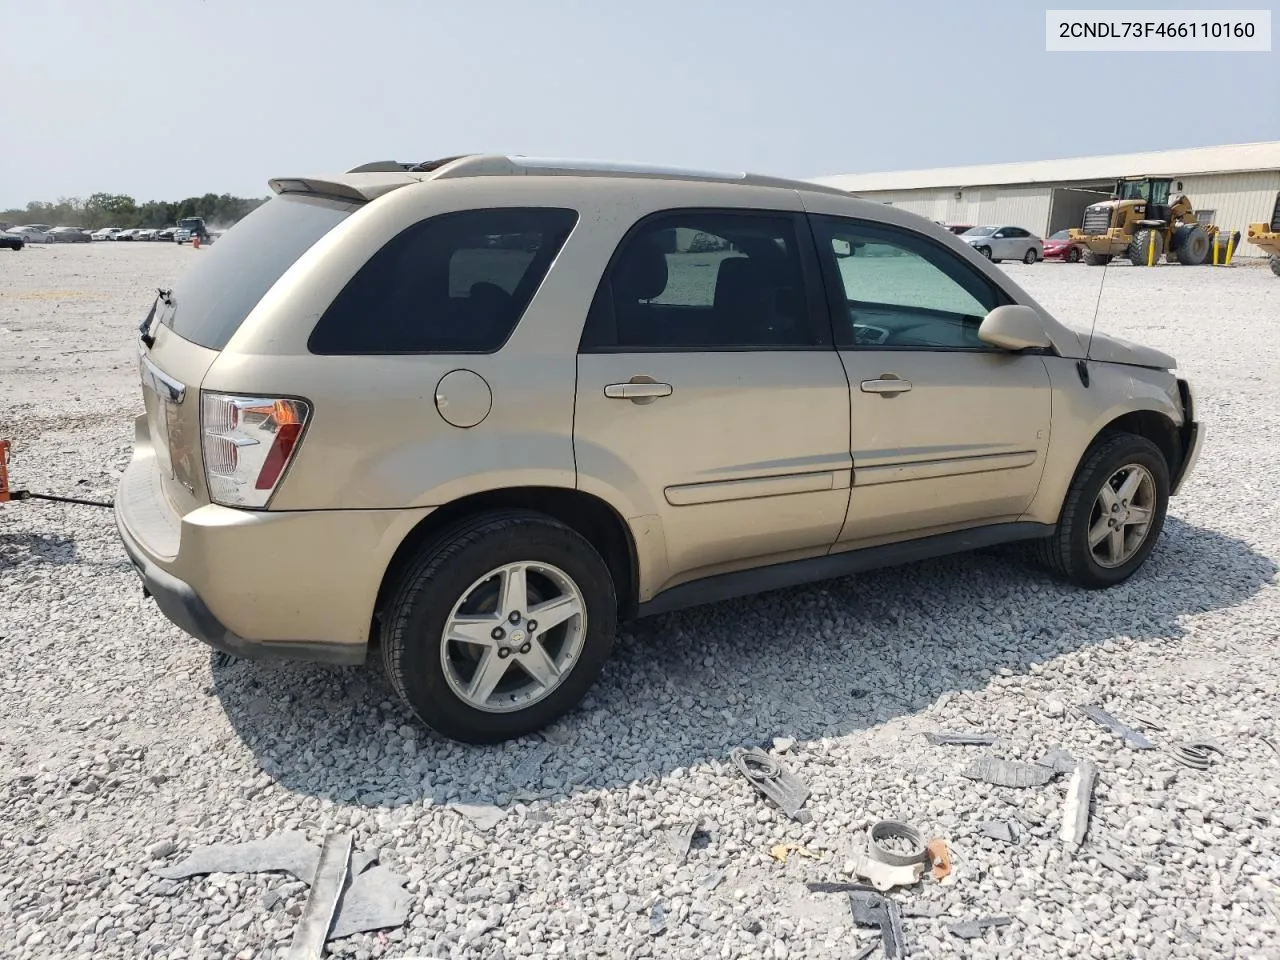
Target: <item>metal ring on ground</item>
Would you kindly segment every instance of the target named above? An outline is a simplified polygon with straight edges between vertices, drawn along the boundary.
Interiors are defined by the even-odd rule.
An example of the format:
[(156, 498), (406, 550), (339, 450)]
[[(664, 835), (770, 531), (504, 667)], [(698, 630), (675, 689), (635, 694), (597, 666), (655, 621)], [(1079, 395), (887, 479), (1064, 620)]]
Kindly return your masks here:
[[(873, 859), (891, 866), (911, 866), (927, 860), (927, 852), (923, 835), (915, 828), (907, 824), (895, 821), (880, 821), (872, 826), (869, 832), (868, 855)], [(888, 848), (883, 845), (884, 840), (901, 840), (910, 843), (913, 852), (904, 854)]]

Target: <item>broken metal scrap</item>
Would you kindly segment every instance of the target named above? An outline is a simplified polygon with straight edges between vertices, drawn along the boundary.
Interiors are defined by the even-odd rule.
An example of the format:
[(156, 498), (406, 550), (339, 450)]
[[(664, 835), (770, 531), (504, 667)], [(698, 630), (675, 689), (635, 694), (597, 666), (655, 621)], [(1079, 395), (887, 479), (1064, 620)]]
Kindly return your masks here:
[(686, 860), (695, 836), (699, 828), (699, 822), (683, 822), (670, 827), (666, 832), (666, 840), (672, 852), (676, 858), (677, 862), (682, 863)]
[(794, 820), (806, 823), (812, 819), (812, 813), (802, 808), (810, 792), (808, 786), (774, 758), (756, 746), (749, 749), (737, 748), (732, 751), (730, 757), (736, 767), (760, 794)]
[(1120, 737), (1130, 747), (1134, 749), (1155, 749), (1156, 745), (1143, 734), (1120, 721), (1109, 713), (1096, 706), (1088, 705), (1076, 708), (1081, 714)]
[(884, 954), (887, 960), (901, 960), (905, 955), (905, 937), (903, 929), (901, 908), (896, 901), (886, 901), (886, 920), (881, 928)]
[(980, 938), (987, 929), (1008, 925), (1012, 923), (1012, 918), (1007, 916), (997, 916), (962, 922), (949, 927), (950, 932), (957, 937), (967, 940)]
[(1169, 748), (1169, 752), (1178, 762), (1187, 767), (1203, 771), (1208, 770), (1212, 762), (1211, 753), (1216, 752), (1221, 755), (1225, 756), (1225, 752), (1220, 745), (1211, 741), (1196, 740), (1184, 743), (1175, 744)]
[(995, 736), (990, 734), (976, 734), (941, 732), (928, 732), (923, 735), (932, 745), (949, 746), (992, 746), (996, 741)]
[(327, 835), (320, 853), (319, 861), (304, 908), (287, 955), (288, 960), (320, 960), (347, 880), (353, 842), (350, 834)]
[(1080, 848), (1084, 841), (1089, 826), (1092, 795), (1097, 776), (1097, 766), (1091, 761), (1086, 759), (1080, 761), (1069, 783), (1063, 813), (1062, 838), (1069, 853), (1073, 853)]
[(983, 756), (969, 765), (961, 774), (966, 778), (989, 783), (995, 785), (1022, 788), (1044, 785), (1054, 777), (1054, 770), (1043, 765)]
[(1020, 831), (1013, 821), (984, 821), (977, 824), (977, 832), (987, 838), (1013, 844), (1019, 843), (1020, 838)]

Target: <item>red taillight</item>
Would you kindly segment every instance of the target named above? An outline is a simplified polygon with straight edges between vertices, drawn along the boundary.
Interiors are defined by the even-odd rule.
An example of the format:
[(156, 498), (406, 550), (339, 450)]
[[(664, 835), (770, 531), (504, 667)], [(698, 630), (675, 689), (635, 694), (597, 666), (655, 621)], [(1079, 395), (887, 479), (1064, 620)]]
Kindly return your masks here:
[(290, 458), (302, 429), (302, 424), (290, 423), (281, 425), (255, 484), (255, 490), (269, 490), (273, 489)]

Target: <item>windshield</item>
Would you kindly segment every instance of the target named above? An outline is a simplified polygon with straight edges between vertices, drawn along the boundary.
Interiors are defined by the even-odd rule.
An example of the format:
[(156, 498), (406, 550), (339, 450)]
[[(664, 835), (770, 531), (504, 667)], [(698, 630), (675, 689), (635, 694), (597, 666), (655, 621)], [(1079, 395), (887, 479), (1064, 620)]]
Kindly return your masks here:
[(358, 208), (353, 203), (294, 195), (280, 195), (257, 208), (219, 238), (175, 284), (173, 293), (174, 311), (169, 325), (177, 335), (208, 348), (222, 350), (250, 311), (282, 275), (310, 247)]
[(1056, 240), (1065, 240), (1069, 238), (1069, 231), (1065, 229), (1052, 233), (1049, 239)]
[(974, 227), (966, 231), (962, 236), (989, 236), (995, 233), (998, 228), (994, 226), (981, 226)]
[(180, 221), (180, 227), (188, 229), (193, 229), (199, 225), (201, 221), (195, 218), (188, 218)]

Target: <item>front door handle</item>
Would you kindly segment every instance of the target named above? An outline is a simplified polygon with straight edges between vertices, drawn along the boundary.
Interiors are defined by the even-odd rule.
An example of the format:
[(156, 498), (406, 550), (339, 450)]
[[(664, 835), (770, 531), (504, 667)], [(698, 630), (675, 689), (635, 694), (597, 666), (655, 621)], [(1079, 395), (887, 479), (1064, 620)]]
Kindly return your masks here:
[(861, 381), (861, 391), (869, 393), (877, 393), (887, 397), (891, 397), (912, 390), (912, 385), (910, 381), (898, 378), (893, 374), (882, 374), (878, 379)]
[(673, 386), (668, 383), (657, 382), (647, 377), (633, 377), (630, 382), (609, 384), (604, 387), (604, 394), (607, 398), (632, 400), (637, 403), (649, 403), (659, 398), (669, 396), (673, 393)]

